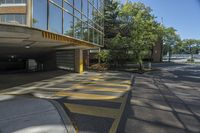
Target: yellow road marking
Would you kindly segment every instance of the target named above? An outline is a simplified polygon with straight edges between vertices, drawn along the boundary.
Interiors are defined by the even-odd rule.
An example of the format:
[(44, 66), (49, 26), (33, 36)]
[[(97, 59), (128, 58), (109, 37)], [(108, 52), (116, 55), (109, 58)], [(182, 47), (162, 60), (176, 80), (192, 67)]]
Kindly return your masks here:
[(123, 111), (124, 111), (127, 99), (128, 95), (129, 94), (126, 94), (123, 99), (123, 101), (120, 107), (120, 111), (118, 116), (119, 117), (115, 119), (109, 131), (109, 133), (116, 133), (120, 120), (122, 116)]
[(64, 104), (71, 112), (81, 114), (93, 116), (102, 117), (111, 118), (116, 119), (119, 115), (120, 112), (119, 109), (108, 108), (102, 107), (89, 106), (85, 105), (81, 105), (75, 104), (66, 103)]
[[(94, 85), (102, 85), (102, 87), (116, 87), (114, 86), (119, 87), (128, 87), (129, 85), (120, 84), (114, 83), (109, 83), (102, 81), (104, 82), (90, 82)], [(83, 83), (81, 84), (87, 83), (89, 82), (82, 82), (79, 84)]]
[(97, 100), (102, 101), (100, 100), (105, 101), (109, 101), (121, 103), (122, 99), (122, 97), (116, 96), (101, 95), (95, 94), (87, 94), (75, 92), (60, 92), (56, 93), (56, 96), (67, 97), (65, 96), (77, 99), (92, 100)]
[(69, 90), (80, 89), (87, 90), (92, 91), (90, 90), (101, 91), (115, 92), (119, 92), (119, 93), (128, 91), (130, 89), (128, 88), (124, 89), (116, 88), (115, 89), (110, 87), (111, 88), (107, 87), (107, 88), (95, 86), (90, 86), (76, 85), (78, 86), (74, 86), (69, 88), (63, 89), (65, 90)]
[(116, 109), (110, 108), (100, 107), (84, 105), (74, 104), (68, 103), (64, 103), (65, 105), (71, 112), (81, 114), (87, 115), (100, 117), (113, 118), (114, 120), (114, 122), (113, 122), (111, 127), (109, 131), (109, 133), (114, 133), (116, 132), (123, 112), (125, 107), (128, 95), (127, 93), (121, 100), (122, 104), (121, 103), (120, 109)]

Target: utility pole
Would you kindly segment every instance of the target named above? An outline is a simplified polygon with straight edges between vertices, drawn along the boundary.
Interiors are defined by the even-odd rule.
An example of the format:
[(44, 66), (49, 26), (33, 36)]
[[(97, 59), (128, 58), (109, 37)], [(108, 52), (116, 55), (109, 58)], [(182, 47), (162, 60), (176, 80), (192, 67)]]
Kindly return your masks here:
[[(161, 54), (161, 62), (163, 62), (163, 58), (164, 54), (163, 56), (164, 52), (164, 46), (165, 42), (164, 41), (164, 37), (162, 35), (162, 42), (161, 51), (162, 49)], [(163, 17), (161, 17), (161, 24), (164, 28), (164, 24)]]

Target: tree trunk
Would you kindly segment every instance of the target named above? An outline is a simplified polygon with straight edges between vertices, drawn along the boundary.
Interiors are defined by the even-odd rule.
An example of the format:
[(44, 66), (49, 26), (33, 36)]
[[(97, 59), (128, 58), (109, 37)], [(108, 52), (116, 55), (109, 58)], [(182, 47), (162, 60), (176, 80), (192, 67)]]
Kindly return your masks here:
[(168, 50), (169, 53), (168, 62), (171, 62), (171, 46), (169, 46), (169, 52)]
[(191, 60), (192, 63), (194, 59), (194, 57), (192, 52), (192, 48), (190, 47)]
[(143, 63), (141, 59), (139, 62), (139, 70), (141, 70), (142, 72), (143, 68)]

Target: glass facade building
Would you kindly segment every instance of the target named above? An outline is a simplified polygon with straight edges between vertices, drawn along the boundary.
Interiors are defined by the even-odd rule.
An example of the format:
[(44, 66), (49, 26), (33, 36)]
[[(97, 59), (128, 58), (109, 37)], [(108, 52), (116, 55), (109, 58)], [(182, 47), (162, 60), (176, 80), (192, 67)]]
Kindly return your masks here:
[[(81, 40), (87, 41), (91, 43), (99, 45), (103, 45), (104, 27), (103, 17), (104, 11), (103, 6), (104, 8), (104, 0), (0, 0), (0, 23), (6, 23), (18, 25), (23, 25), (43, 30), (52, 32), (58, 34), (72, 37)], [(29, 14), (32, 17), (28, 17)], [(30, 24), (27, 22), (31, 22)]]

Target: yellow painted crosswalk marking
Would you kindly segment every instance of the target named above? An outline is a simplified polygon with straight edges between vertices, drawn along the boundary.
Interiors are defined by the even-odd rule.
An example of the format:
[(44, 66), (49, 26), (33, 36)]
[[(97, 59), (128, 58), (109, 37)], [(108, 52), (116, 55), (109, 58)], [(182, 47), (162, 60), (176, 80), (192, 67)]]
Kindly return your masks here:
[(118, 117), (120, 112), (119, 109), (108, 108), (102, 107), (90, 106), (84, 105), (74, 104), (68, 103), (63, 104), (72, 112), (75, 113), (87, 115), (101, 117), (111, 118), (116, 119)]
[(129, 94), (126, 94), (123, 99), (123, 101), (120, 107), (120, 111), (118, 116), (114, 121), (109, 131), (109, 133), (116, 133), (118, 126), (120, 122), (120, 120), (122, 116), (122, 114), (125, 108), (128, 95)]
[(74, 92), (60, 92), (56, 93), (56, 96), (69, 97), (77, 99), (92, 100), (106, 101), (121, 102), (122, 98), (118, 96), (101, 95), (95, 94), (89, 94)]
[[(129, 85), (117, 83), (112, 83), (104, 81), (100, 82), (102, 81), (95, 82), (95, 81), (91, 82), (80, 82), (79, 85), (84, 84), (89, 84), (98, 85), (102, 85), (102, 87), (128, 87)], [(77, 83), (77, 85), (78, 85), (78, 84)]]
[(93, 116), (100, 117), (110, 118), (114, 119), (114, 122), (113, 122), (111, 127), (109, 131), (109, 133), (114, 133), (116, 132), (123, 112), (125, 107), (128, 95), (127, 93), (121, 100), (121, 104), (122, 103), (119, 109), (116, 109), (104, 107), (96, 107), (99, 105), (95, 106), (81, 105), (77, 104), (67, 103), (64, 103), (64, 104), (71, 112), (81, 114)]
[(91, 86), (90, 85), (86, 86), (77, 85), (69, 88), (63, 89), (66, 90), (71, 90), (78, 89), (92, 91), (92, 90), (95, 91), (99, 91), (112, 92), (116, 92), (121, 93), (125, 92), (129, 90), (129, 88), (123, 89), (118, 88), (108, 87), (104, 88), (106, 87)]

